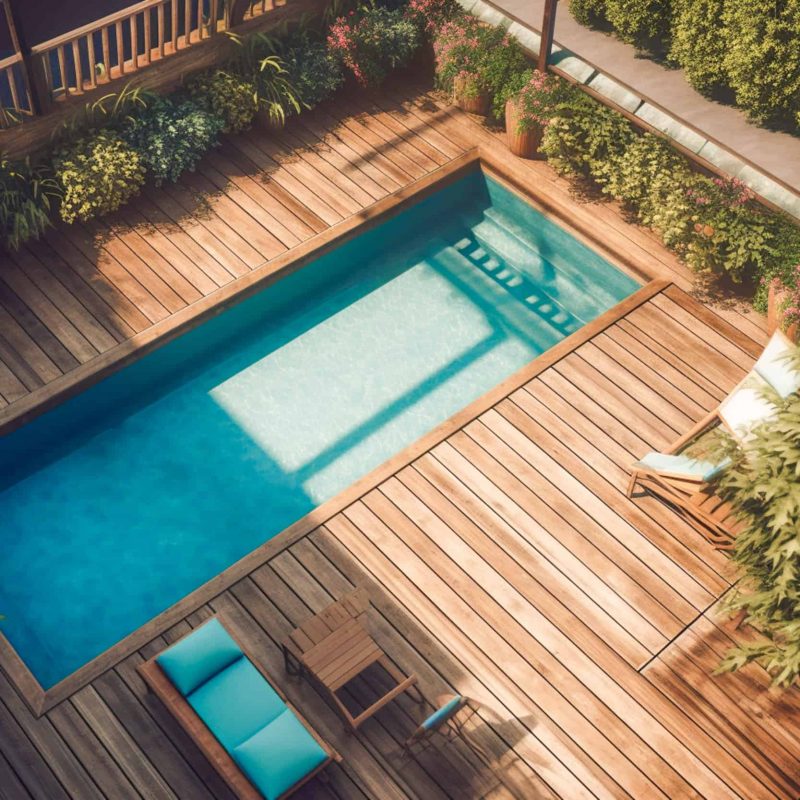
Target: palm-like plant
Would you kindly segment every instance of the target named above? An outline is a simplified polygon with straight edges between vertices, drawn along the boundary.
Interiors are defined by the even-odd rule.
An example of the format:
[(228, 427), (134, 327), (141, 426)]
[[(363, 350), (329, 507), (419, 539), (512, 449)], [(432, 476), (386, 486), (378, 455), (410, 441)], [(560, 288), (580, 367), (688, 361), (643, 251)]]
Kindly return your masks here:
[(29, 158), (19, 162), (10, 161), (4, 157), (0, 157), (0, 227), (4, 246), (17, 250), (26, 240), (38, 238), (51, 224), (51, 212), (58, 203), (62, 194), (60, 185), (54, 178), (50, 169), (42, 164), (33, 165)]
[[(763, 634), (762, 641), (737, 646), (726, 655), (719, 668), (720, 672), (736, 670), (752, 662), (758, 662), (770, 672), (776, 685), (790, 686), (800, 675), (800, 396), (796, 393), (778, 404), (777, 416), (758, 427), (742, 447), (736, 448), (729, 442), (724, 446), (733, 463), (720, 480), (719, 492), (738, 509), (745, 524), (735, 541), (733, 559), (742, 569), (742, 577), (728, 605), (731, 610), (744, 610), (747, 621)], [(800, 348), (791, 357), (794, 368), (800, 370)]]

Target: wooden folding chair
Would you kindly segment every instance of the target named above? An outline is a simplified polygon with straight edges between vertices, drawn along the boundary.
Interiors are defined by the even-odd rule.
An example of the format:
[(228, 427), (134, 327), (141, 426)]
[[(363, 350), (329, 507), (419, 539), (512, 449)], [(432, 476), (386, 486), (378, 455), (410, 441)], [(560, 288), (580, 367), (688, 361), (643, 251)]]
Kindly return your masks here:
[[(327, 607), (292, 632), (282, 643), (287, 672), (297, 675), (306, 674), (330, 698), (345, 721), (349, 732), (356, 732), (361, 724), (398, 696), (413, 689), (418, 703), (424, 700), (416, 687), (417, 679), (415, 675), (406, 676), (394, 665), (370, 634), (366, 626), (369, 598), (365, 589), (358, 588)], [(337, 693), (373, 664), (379, 664), (395, 682), (393, 688), (361, 712), (354, 716)]]

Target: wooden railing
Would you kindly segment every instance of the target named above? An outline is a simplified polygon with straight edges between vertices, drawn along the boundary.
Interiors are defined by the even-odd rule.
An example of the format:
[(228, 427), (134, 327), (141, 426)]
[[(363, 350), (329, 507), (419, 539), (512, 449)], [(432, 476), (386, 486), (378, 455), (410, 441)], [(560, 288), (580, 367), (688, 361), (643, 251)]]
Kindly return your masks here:
[(0, 128), (6, 128), (22, 120), (24, 116), (33, 114), (30, 91), (23, 67), (23, 56), (18, 53), (0, 60), (0, 97), (4, 98), (0, 108)]
[[(46, 106), (86, 92), (125, 76), (130, 76), (156, 62), (205, 40), (230, 27), (231, 11), (237, 4), (223, 0), (144, 0), (136, 4), (31, 48), (31, 63), (39, 93), (44, 95), (42, 105)], [(276, 6), (271, 0), (259, 0), (245, 4), (239, 13), (248, 18), (265, 13)]]

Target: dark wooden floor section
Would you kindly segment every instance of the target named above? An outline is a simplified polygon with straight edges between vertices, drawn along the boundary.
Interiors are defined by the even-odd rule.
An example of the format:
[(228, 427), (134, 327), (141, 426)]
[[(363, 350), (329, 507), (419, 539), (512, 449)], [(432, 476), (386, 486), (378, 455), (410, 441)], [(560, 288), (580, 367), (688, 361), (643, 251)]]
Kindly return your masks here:
[[(215, 772), (137, 677), (136, 666), (216, 611), (227, 611), (240, 635), (283, 686), (290, 698), (345, 757), (327, 785), (314, 781), (298, 796), (325, 800), (486, 798), (797, 798), (800, 794), (800, 704), (797, 691), (774, 695), (759, 667), (717, 679), (710, 674), (730, 642), (751, 632), (733, 630), (717, 608), (731, 577), (728, 563), (670, 510), (651, 498), (625, 499), (626, 466), (648, 449), (665, 445), (716, 404), (749, 369), (764, 340), (762, 321), (731, 307), (713, 313), (672, 286), (578, 348), (159, 637), (36, 720), (5, 676), (0, 675), (0, 797), (20, 800), (231, 799)], [(495, 143), (494, 135), (428, 97), (391, 90), (378, 97), (342, 102), (303, 118), (277, 137), (254, 133), (229, 141), (186, 182), (149, 193), (112, 222), (61, 230), (0, 267), (0, 396), (9, 404), (256, 266), (265, 254), (279, 252), (455, 157), (476, 142)], [(278, 643), (286, 631), (356, 584), (370, 588), (374, 635), (401, 669), (418, 673), (426, 697), (457, 690), (484, 703), (472, 736), (493, 756), (488, 766), (465, 744), (449, 745), (402, 766), (396, 750), (422, 712), (409, 698), (393, 704), (365, 724), (359, 737), (346, 736), (334, 712), (308, 684), (285, 678)], [(594, 226), (627, 244), (633, 268), (689, 286), (689, 277), (650, 235), (625, 223), (611, 205), (580, 205), (544, 165), (519, 166), (578, 226)], [(383, 685), (380, 673), (351, 686), (352, 698), (364, 702)]]

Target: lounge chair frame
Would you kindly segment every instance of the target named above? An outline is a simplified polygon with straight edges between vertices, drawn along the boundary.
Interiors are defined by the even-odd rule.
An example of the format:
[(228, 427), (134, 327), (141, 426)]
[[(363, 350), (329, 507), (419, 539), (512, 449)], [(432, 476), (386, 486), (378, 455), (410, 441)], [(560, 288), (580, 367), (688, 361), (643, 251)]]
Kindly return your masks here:
[[(173, 715), (193, 741), (225, 781), (236, 797), (242, 800), (264, 800), (262, 793), (255, 787), (163, 671), (154, 656), (139, 666), (138, 671), (148, 687)], [(325, 742), (300, 712), (287, 698), (262, 667), (259, 662), (233, 633), (231, 626), (222, 614), (218, 614), (208, 619), (218, 618), (242, 651), (327, 754), (326, 760), (279, 797), (287, 798), (302, 786), (315, 777), (326, 778), (319, 773), (333, 762), (339, 763), (342, 759), (338, 752)]]

